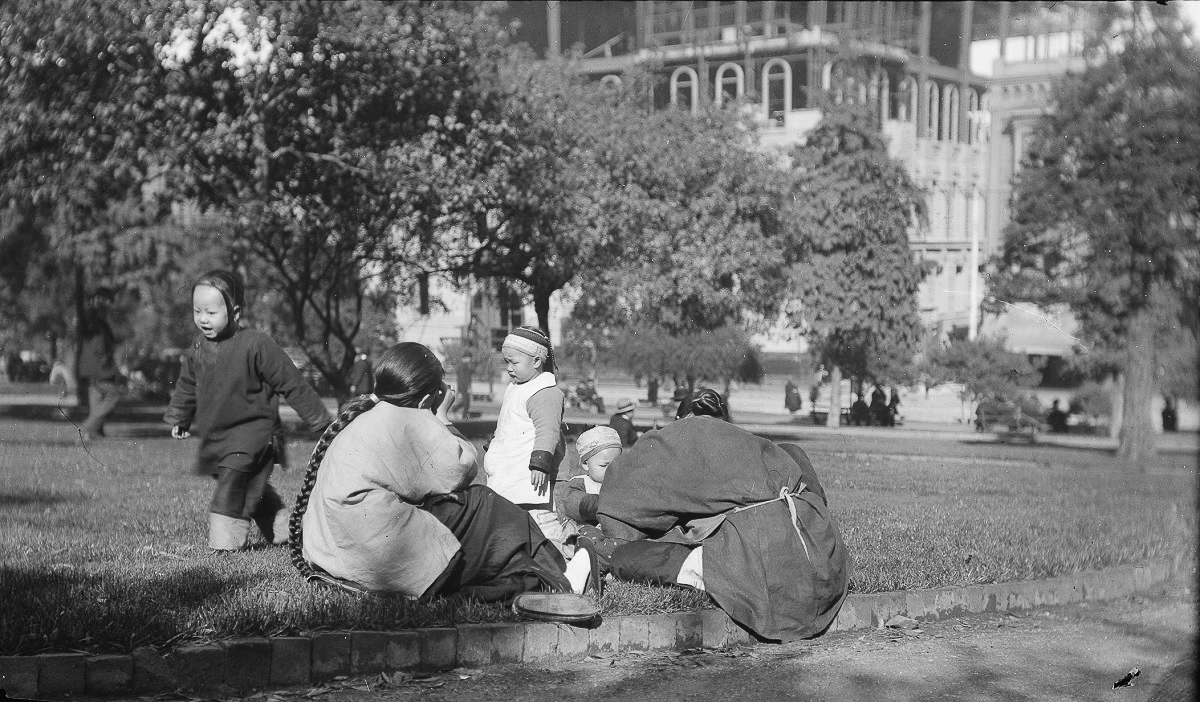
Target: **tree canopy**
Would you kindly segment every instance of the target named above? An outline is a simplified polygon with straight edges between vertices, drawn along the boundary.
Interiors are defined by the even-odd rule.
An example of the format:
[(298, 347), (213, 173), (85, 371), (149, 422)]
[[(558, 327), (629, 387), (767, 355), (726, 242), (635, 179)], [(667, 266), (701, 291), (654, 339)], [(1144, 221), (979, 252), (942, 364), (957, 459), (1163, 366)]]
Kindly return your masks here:
[(994, 263), (993, 294), (1045, 304), (1066, 303), (1077, 314), (1090, 353), (1117, 355), (1125, 382), (1120, 455), (1134, 464), (1155, 450), (1149, 410), (1161, 341), (1187, 328), (1195, 335), (1200, 270), (1200, 53), (1174, 7), (1137, 3), (1099, 7), (1103, 21), (1090, 47), (1086, 69), (1064, 78), (1055, 90), (1053, 109), (1039, 120), (1017, 179), (1011, 220), (1001, 253)]
[(232, 265), (248, 272), (248, 298), (272, 302), (257, 313), (269, 317), (275, 304), (281, 312), (277, 330), (302, 350), (335, 388), (342, 388), (364, 317), (373, 303), (390, 307), (413, 289), (422, 265), (420, 232), (404, 225), (413, 218), (408, 190), (432, 173), (411, 173), (406, 152), (432, 133), (461, 131), (488, 109), (487, 80), (477, 73), (492, 64), (479, 60), (481, 48), (475, 41), (487, 19), (436, 3), (267, 2), (246, 9), (236, 2), (212, 0), (175, 19), (173, 39), (160, 53), (171, 72), (167, 102), (173, 109), (158, 142), (169, 158), (176, 191), (224, 214), (230, 223)]
[[(839, 404), (838, 388), (841, 371), (860, 378), (887, 380), (890, 371), (904, 364), (917, 351), (922, 329), (915, 297), (923, 274), (908, 243), (908, 231), (916, 227), (923, 207), (922, 192), (901, 163), (891, 158), (872, 110), (862, 105), (827, 105), (822, 120), (791, 153), (789, 220), (797, 230), (792, 238), (798, 248), (793, 290), (803, 322), (807, 325), (816, 358), (832, 368), (835, 406)], [(836, 423), (840, 406), (830, 408), (830, 421)]]

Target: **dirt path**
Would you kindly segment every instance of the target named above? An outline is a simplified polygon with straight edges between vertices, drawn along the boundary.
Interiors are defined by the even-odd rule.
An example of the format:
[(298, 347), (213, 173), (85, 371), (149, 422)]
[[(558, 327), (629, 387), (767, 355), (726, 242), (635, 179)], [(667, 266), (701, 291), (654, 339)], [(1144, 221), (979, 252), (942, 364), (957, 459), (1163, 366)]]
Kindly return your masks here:
[[(776, 700), (992, 700), (1033, 701), (1078, 700), (1156, 702), (1195, 699), (1196, 590), (1189, 586), (1178, 586), (1152, 598), (1032, 610), (1021, 615), (980, 615), (929, 623), (913, 631), (893, 629), (833, 633), (816, 641), (718, 651), (630, 654), (537, 666), (515, 665), (429, 675), (347, 680), (327, 687), (263, 692), (248, 698), (257, 702), (306, 702), (307, 698), (331, 702), (378, 702), (415, 699), (443, 702), (556, 702), (560, 700), (625, 700), (643, 702), (730, 700), (769, 702)], [(1140, 670), (1132, 685), (1114, 689), (1114, 684), (1134, 667)]]

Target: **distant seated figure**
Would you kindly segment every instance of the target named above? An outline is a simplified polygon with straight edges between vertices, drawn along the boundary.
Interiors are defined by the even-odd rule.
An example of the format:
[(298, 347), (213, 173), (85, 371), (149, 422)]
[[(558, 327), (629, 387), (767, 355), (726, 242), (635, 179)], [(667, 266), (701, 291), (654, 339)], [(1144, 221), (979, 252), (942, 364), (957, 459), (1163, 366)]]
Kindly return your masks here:
[(1049, 428), (1052, 433), (1067, 433), (1068, 429), (1068, 414), (1060, 408), (1060, 399), (1053, 399), (1052, 406), (1047, 416), (1046, 421)]
[(640, 435), (632, 423), (632, 419), (636, 406), (634, 401), (630, 398), (622, 398), (618, 403), (616, 411), (610, 419), (609, 426), (616, 431), (620, 438), (623, 447), (631, 446)]
[(1165, 399), (1165, 404), (1161, 413), (1163, 430), (1165, 432), (1174, 432), (1178, 430), (1178, 423), (1175, 397), (1167, 396)]
[(856, 426), (870, 425), (871, 421), (870, 412), (870, 408), (860, 395), (851, 405), (850, 414), (851, 422)]

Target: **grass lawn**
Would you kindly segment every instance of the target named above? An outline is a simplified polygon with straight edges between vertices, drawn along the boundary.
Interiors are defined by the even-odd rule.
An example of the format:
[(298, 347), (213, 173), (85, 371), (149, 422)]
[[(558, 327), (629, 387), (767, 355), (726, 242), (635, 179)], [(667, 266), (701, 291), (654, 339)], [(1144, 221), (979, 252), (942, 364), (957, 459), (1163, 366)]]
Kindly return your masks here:
[[(0, 599), (0, 655), (61, 651), (123, 652), (140, 646), (331, 629), (393, 629), (472, 621), (498, 621), (514, 616), (501, 606), (435, 604), (418, 606), (396, 599), (358, 596), (302, 583), (283, 548), (261, 548), (230, 555), (210, 554), (205, 547), (206, 513), (213, 481), (190, 474), (196, 443), (165, 438), (162, 428), (91, 444), (85, 451), (69, 423), (4, 420), (0, 422)], [(1192, 457), (1176, 457), (1133, 475), (1095, 451), (1022, 447), (976, 447), (929, 439), (893, 452), (886, 441), (862, 451), (852, 443), (814, 442), (807, 447), (821, 476), (854, 562), (853, 592), (870, 592), (1039, 578), (1196, 551), (1196, 469)], [(602, 603), (607, 614), (666, 612), (711, 606), (703, 593), (612, 583)], [(311, 443), (292, 442), (293, 468), (274, 479), (289, 504), (296, 492)]]

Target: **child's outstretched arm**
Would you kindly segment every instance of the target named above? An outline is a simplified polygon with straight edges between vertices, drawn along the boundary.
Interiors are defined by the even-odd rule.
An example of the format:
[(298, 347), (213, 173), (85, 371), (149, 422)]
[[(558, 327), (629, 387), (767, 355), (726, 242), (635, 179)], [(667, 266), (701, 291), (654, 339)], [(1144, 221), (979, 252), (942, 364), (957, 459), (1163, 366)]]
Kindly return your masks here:
[(172, 426), (172, 435), (178, 439), (187, 438), (196, 408), (196, 384), (192, 357), (189, 353), (182, 356), (181, 371), (174, 385), (167, 411), (164, 416), (164, 421)]
[(288, 403), (313, 432), (322, 432), (333, 420), (320, 397), (304, 377), (291, 359), (275, 341), (264, 335), (255, 354), (255, 364), (260, 376), (276, 393), (284, 397)]

